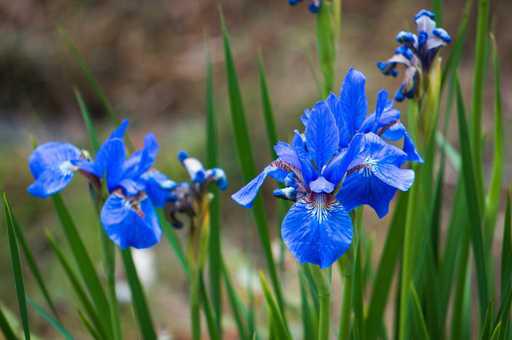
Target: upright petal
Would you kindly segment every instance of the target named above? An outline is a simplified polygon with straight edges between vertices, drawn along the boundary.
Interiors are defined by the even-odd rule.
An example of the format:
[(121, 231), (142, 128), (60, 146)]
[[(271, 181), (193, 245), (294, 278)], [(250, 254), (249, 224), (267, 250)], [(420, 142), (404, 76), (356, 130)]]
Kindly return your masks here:
[(308, 151), (305, 140), (302, 134), (295, 130), (295, 134), (292, 143), (292, 145), (299, 159), (301, 173), (305, 184), (307, 184), (316, 177), (316, 173), (311, 163), (310, 153)]
[(339, 108), (335, 113), (336, 122), (340, 131), (340, 135), (339, 140), (340, 144), (340, 148), (346, 147), (350, 142), (353, 136), (359, 129), (364, 119), (367, 112), (367, 98), (365, 92), (365, 76), (360, 72), (354, 69), (350, 69), (344, 80), (340, 95), (339, 104), (338, 102)]
[[(107, 139), (101, 146), (94, 161), (82, 161), (77, 163), (77, 165), (81, 170), (94, 175), (97, 177), (102, 178), (106, 176), (107, 172), (111, 174), (108, 182), (112, 183), (116, 182), (115, 177), (121, 175), (123, 162), (125, 157), (125, 146), (123, 140), (118, 138), (111, 139)], [(117, 166), (117, 169), (113, 168)]]
[(281, 141), (277, 141), (279, 142), (274, 146), (274, 150), (279, 159), (287, 163), (292, 165), (298, 169), (302, 168), (301, 167), (301, 164), (298, 156), (296, 152), (292, 146), (287, 143)]
[(109, 196), (102, 209), (101, 216), (101, 220), (106, 233), (112, 241), (122, 249), (126, 249), (130, 247), (142, 249), (151, 247), (159, 242), (161, 235), (161, 230), (153, 207), (150, 201), (147, 197), (141, 199), (137, 208), (133, 207), (131, 202), (127, 198), (115, 193)]
[(285, 217), (282, 223), (282, 227), (281, 231), (283, 240), (294, 257), (301, 263), (310, 263), (318, 265), (322, 268), (326, 268), (330, 266), (347, 251), (351, 244), (352, 240), (352, 222), (350, 217), (342, 205), (338, 202), (325, 202), (326, 195), (318, 195), (314, 202), (307, 202), (302, 200), (294, 204)]
[(307, 149), (312, 158), (315, 162), (318, 170), (322, 169), (323, 166), (329, 162), (338, 150), (339, 142), (339, 134), (334, 116), (324, 103), (321, 107), (312, 110), (305, 133)]
[(29, 158), (29, 168), (34, 178), (38, 178), (46, 169), (54, 167), (66, 161), (78, 160), (80, 157), (80, 150), (72, 144), (59, 142), (48, 142), (37, 147), (31, 154)]
[(154, 134), (150, 133), (145, 136), (143, 149), (136, 152), (132, 154), (128, 160), (123, 164), (123, 178), (138, 178), (152, 167), (154, 163), (159, 150), (159, 146), (156, 138)]
[(112, 131), (108, 139), (117, 138), (123, 139), (124, 137), (129, 124), (128, 120), (124, 119), (116, 129)]

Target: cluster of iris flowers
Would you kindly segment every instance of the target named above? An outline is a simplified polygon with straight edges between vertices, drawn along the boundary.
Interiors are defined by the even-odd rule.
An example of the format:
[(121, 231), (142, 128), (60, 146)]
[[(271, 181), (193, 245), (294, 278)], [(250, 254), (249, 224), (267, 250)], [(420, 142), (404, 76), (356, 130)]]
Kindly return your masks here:
[(394, 55), (386, 61), (377, 63), (378, 67), (384, 75), (395, 77), (398, 76), (397, 66), (402, 65), (405, 69), (404, 74), (404, 78), (395, 96), (395, 101), (402, 101), (407, 98), (411, 99), (417, 98), (420, 92), (420, 86), (423, 75), (428, 73), (440, 48), (450, 43), (452, 39), (445, 29), (436, 27), (435, 16), (433, 12), (423, 9), (418, 12), (415, 17), (415, 21), (417, 25), (417, 35), (410, 32), (402, 31), (397, 34), (396, 39), (400, 45), (395, 51)]
[[(291, 143), (279, 142), (274, 146), (278, 158), (272, 162), (255, 178), (231, 197), (243, 207), (250, 207), (268, 175), (285, 187), (274, 190), (274, 196), (295, 202), (284, 218), (281, 229), (282, 238), (290, 251), (300, 263), (311, 263), (326, 269), (349, 249), (352, 241), (352, 220), (348, 212), (362, 205), (370, 205), (381, 219), (387, 214), (390, 202), (397, 190), (407, 191), (414, 182), (414, 171), (400, 167), (407, 161), (422, 162), (421, 157), (400, 119), (400, 113), (388, 98), (387, 91), (381, 90), (377, 95), (375, 111), (367, 116), (368, 106), (365, 91), (365, 76), (360, 72), (352, 68), (345, 77), (339, 96), (333, 93), (305, 111), (301, 119), (304, 126), (304, 132), (295, 131), (295, 135)], [(389, 143), (399, 140), (403, 141), (403, 149)]]
[(224, 191), (227, 186), (227, 180), (223, 170), (217, 168), (205, 170), (198, 160), (190, 157), (184, 152), (180, 152), (179, 159), (192, 178), (190, 182), (175, 183), (164, 174), (153, 167), (159, 148), (156, 138), (151, 132), (145, 136), (143, 148), (127, 157), (124, 137), (128, 125), (128, 121), (123, 121), (100, 147), (94, 160), (90, 157), (89, 153), (69, 143), (49, 142), (38, 146), (32, 153), (29, 159), (29, 168), (35, 180), (28, 188), (28, 193), (40, 198), (46, 198), (63, 190), (72, 180), (76, 172), (83, 174), (96, 192), (101, 193), (104, 186), (108, 193), (101, 210), (101, 222), (109, 238), (122, 249), (131, 247), (139, 249), (148, 248), (158, 243), (161, 237), (161, 230), (155, 208), (165, 208), (172, 224), (176, 227), (182, 227), (182, 222), (178, 219), (177, 214), (185, 214), (193, 218), (197, 212), (195, 207), (204, 194), (209, 183), (214, 182)]

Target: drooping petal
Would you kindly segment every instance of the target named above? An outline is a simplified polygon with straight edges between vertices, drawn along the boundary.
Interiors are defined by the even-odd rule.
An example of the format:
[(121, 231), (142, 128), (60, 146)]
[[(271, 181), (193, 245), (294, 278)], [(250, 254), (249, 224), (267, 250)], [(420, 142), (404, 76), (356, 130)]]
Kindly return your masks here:
[(345, 207), (349, 211), (362, 205), (366, 204), (372, 207), (380, 218), (383, 218), (388, 212), (389, 208), (389, 204), (393, 197), (397, 189), (388, 185), (375, 176), (368, 174), (365, 170), (361, 170), (350, 175), (344, 181), (340, 191), (337, 196), (338, 199)]
[(80, 150), (72, 144), (59, 142), (48, 142), (37, 147), (31, 154), (29, 158), (29, 167), (33, 177), (37, 179), (44, 171), (66, 161), (78, 160), (80, 157)]
[(258, 193), (266, 178), (273, 172), (281, 170), (272, 165), (268, 165), (261, 173), (242, 188), (231, 196), (232, 199), (243, 207), (250, 208), (255, 200)]
[(403, 138), (403, 150), (407, 155), (407, 160), (414, 162), (423, 163), (423, 159), (419, 153), (414, 142), (407, 131), (404, 125), (398, 120), (396, 123), (389, 126), (383, 132), (382, 137), (388, 140), (397, 141)]
[(352, 241), (352, 222), (350, 217), (342, 205), (338, 202), (327, 203), (323, 201), (322, 195), (318, 195), (317, 201), (308, 203), (302, 200), (294, 204), (285, 217), (282, 223), (282, 227), (281, 231), (283, 240), (294, 257), (301, 263), (311, 263), (326, 268), (330, 266), (349, 249)]
[(226, 175), (223, 169), (217, 168), (211, 168), (213, 169), (208, 169), (206, 172), (206, 177), (208, 181), (213, 181), (221, 191), (225, 191), (227, 189), (228, 185), (228, 180)]
[(339, 143), (341, 148), (347, 147), (353, 136), (359, 129), (364, 119), (367, 112), (367, 99), (365, 91), (365, 84), (366, 80), (364, 75), (360, 72), (351, 68), (345, 77), (341, 91), (338, 105), (338, 109), (335, 113), (335, 118), (340, 132)]
[(176, 182), (172, 181), (165, 175), (156, 169), (152, 169), (144, 174), (143, 174), (141, 178), (145, 185), (145, 192), (156, 207), (163, 207), (167, 202), (171, 195), (171, 191), (177, 186)]
[(373, 169), (373, 174), (383, 182), (389, 185), (402, 191), (406, 191), (410, 188), (414, 181), (415, 175), (413, 170), (409, 169), (402, 169), (392, 164), (380, 164)]
[(321, 169), (335, 155), (338, 150), (339, 142), (339, 134), (334, 116), (328, 108), (326, 104), (322, 104), (317, 108), (313, 109), (309, 118), (305, 133), (307, 149), (312, 158), (315, 162), (318, 169)]
[(72, 165), (70, 161), (65, 161), (46, 169), (41, 173), (40, 173), (35, 182), (30, 185), (27, 190), (32, 195), (41, 198), (46, 198), (62, 190), (70, 183), (74, 176), (74, 172), (76, 171), (76, 167)]
[(160, 241), (161, 231), (155, 212), (150, 200), (146, 197), (141, 199), (138, 203), (138, 207), (134, 208), (128, 199), (116, 193), (109, 196), (102, 209), (101, 214), (101, 220), (106, 233), (112, 241), (122, 249), (126, 249), (130, 247), (141, 249), (149, 248), (156, 244)]

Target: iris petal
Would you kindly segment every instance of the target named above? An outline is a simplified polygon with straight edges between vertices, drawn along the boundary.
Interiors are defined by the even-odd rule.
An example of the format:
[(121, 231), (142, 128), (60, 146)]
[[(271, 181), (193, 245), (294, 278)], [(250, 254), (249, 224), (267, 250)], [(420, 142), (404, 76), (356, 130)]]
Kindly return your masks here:
[(150, 170), (143, 175), (142, 179), (145, 185), (145, 191), (148, 196), (156, 207), (163, 207), (166, 203), (171, 194), (171, 191), (178, 185), (162, 173), (156, 170)]
[(252, 180), (245, 186), (231, 196), (233, 200), (244, 207), (248, 208), (251, 207), (259, 191), (265, 180), (271, 173), (280, 169), (276, 168), (275, 166), (269, 165), (256, 177)]
[(57, 166), (55, 165), (67, 161), (78, 160), (80, 157), (80, 150), (72, 144), (59, 142), (48, 142), (37, 147), (32, 153), (29, 158), (29, 168), (34, 178), (38, 178), (46, 169)]
[(340, 203), (336, 202), (329, 205), (307, 203), (303, 201), (299, 201), (293, 205), (283, 220), (281, 233), (284, 241), (290, 251), (297, 260), (301, 263), (312, 263), (324, 268), (331, 266), (335, 261), (347, 251), (351, 244), (352, 240), (352, 222), (350, 217), (347, 212)]
[(159, 148), (158, 143), (154, 134), (150, 133), (145, 136), (143, 149), (136, 152), (132, 154), (128, 160), (124, 163), (123, 168), (123, 178), (137, 178), (139, 177), (151, 168), (156, 158)]
[(365, 92), (365, 84), (366, 80), (364, 75), (360, 72), (354, 69), (350, 69), (344, 80), (340, 95), (339, 103), (339, 107), (335, 114), (337, 125), (340, 131), (340, 135), (339, 140), (341, 148), (347, 147), (352, 137), (359, 129), (367, 112), (367, 100)]
[(153, 206), (148, 198), (143, 198), (140, 202), (140, 210), (137, 212), (126, 198), (114, 193), (109, 196), (102, 209), (101, 216), (101, 220), (104, 228), (110, 239), (122, 249), (126, 249), (130, 247), (141, 249), (148, 248), (158, 243), (161, 236), (161, 231)]
[(316, 163), (317, 168), (320, 169), (334, 156), (338, 149), (339, 143), (339, 135), (335, 119), (333, 115), (328, 108), (326, 104), (322, 103), (318, 108), (316, 106), (312, 111), (305, 132), (307, 149), (312, 158)]
[(413, 170), (409, 169), (402, 169), (398, 167), (391, 164), (383, 164), (376, 166), (373, 171), (374, 175), (381, 180), (381, 181), (402, 191), (406, 191), (410, 188), (414, 181), (415, 175)]
[(40, 173), (35, 182), (28, 187), (27, 191), (32, 195), (41, 198), (46, 198), (62, 190), (70, 183), (74, 176), (74, 167), (68, 160), (55, 166), (48, 168), (41, 173)]
[(380, 218), (383, 218), (388, 212), (389, 208), (389, 204), (397, 189), (383, 182), (378, 178), (374, 176), (368, 176), (362, 169), (362, 171), (354, 173), (346, 178), (340, 191), (337, 196), (338, 199), (345, 207), (349, 211), (361, 205), (366, 204), (372, 207)]
[(348, 167), (357, 155), (360, 150), (361, 146), (361, 142), (363, 138), (363, 134), (356, 134), (353, 138), (348, 148), (341, 152), (330, 162), (322, 173), (322, 174), (329, 182), (333, 183), (337, 186), (338, 184), (344, 177)]

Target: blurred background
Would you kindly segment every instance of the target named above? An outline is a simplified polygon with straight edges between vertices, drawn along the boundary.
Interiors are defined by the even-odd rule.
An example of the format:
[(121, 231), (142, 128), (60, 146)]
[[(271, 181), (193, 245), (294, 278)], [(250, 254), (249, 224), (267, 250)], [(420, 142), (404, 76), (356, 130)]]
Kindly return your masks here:
[[(113, 127), (102, 105), (67, 48), (59, 31), (65, 31), (83, 55), (117, 112), (131, 121), (130, 135), (139, 146), (145, 133), (151, 129), (162, 144), (157, 166), (176, 180), (185, 179), (185, 173), (177, 163), (176, 152), (185, 149), (205, 160), (205, 56), (208, 48), (214, 64), (215, 91), (220, 143), (220, 165), (229, 175), (231, 186), (223, 196), (223, 250), (240, 292), (257, 281), (256, 270), (262, 268), (256, 232), (248, 211), (233, 205), (228, 196), (242, 184), (232, 138), (227, 101), (218, 9), (221, 4), (230, 31), (258, 164), (263, 167), (270, 159), (264, 129), (257, 78), (257, 58), (260, 53), (265, 62), (280, 138), (286, 141), (300, 124), (298, 118), (304, 109), (320, 98), (316, 82), (315, 19), (303, 5), (296, 8), (289, 7), (286, 0), (156, 0), (146, 1), (124, 0), (103, 1), (87, 0), (0, 0), (0, 190), (8, 193), (15, 212), (26, 231), (33, 249), (70, 328), (79, 336), (84, 334), (68, 285), (47, 244), (44, 234), (47, 229), (59, 237), (60, 233), (51, 203), (29, 197), (25, 191), (31, 180), (26, 161), (34, 143), (53, 140), (68, 141), (85, 148), (89, 146), (73, 90), (81, 91), (99, 129), (106, 135)], [(374, 62), (389, 58), (396, 46), (393, 36), (402, 29), (415, 31), (413, 16), (420, 8), (430, 8), (430, 2), (402, 0), (344, 0), (341, 42), (336, 71), (338, 85), (349, 67), (355, 67), (367, 74), (367, 92), (372, 107), (377, 89), (385, 88), (394, 93), (400, 81), (381, 76)], [(164, 239), (155, 251), (143, 252), (137, 256), (139, 262), (145, 264), (143, 274), (157, 327), (173, 339), (188, 339), (187, 285), (177, 263)], [(510, 131), (512, 96), (506, 95), (511, 92), (512, 24), (508, 19), (512, 11), (512, 1), (492, 1), (492, 20), (502, 61), (505, 125), (506, 137)], [(93, 254), (99, 257), (99, 226), (83, 180), (78, 179), (63, 193)], [(2, 223), (0, 241), (0, 302), (13, 311), (17, 311), (5, 230)], [(466, 98), (470, 98), (474, 47), (474, 31), (469, 31), (460, 73)], [(462, 16), (463, 0), (446, 1), (442, 26), (454, 36)], [(287, 258), (282, 271), (288, 299), (292, 306), (299, 301), (294, 275), (293, 259)], [(377, 257), (387, 224), (378, 221), (373, 212), (367, 211), (367, 227), (377, 247)], [(493, 125), (493, 79), (488, 78), (484, 131), (489, 140)], [(35, 315), (31, 320), (37, 335), (52, 339), (52, 330)], [(279, 228), (274, 205), (269, 205), (274, 236)], [(450, 195), (455, 179), (453, 171), (446, 176), (446, 195)], [(137, 338), (134, 323), (126, 322), (126, 338)], [(236, 331), (228, 318), (225, 338), (236, 338)], [(509, 148), (505, 183), (509, 183), (512, 172)], [(29, 291), (37, 301), (40, 294), (28, 278)], [(127, 320), (132, 316), (127, 306), (124, 310)], [(119, 295), (125, 298), (123, 287), (120, 283)], [(448, 48), (440, 53), (446, 58), (449, 52)], [(453, 141), (457, 138), (454, 132), (448, 139)]]

